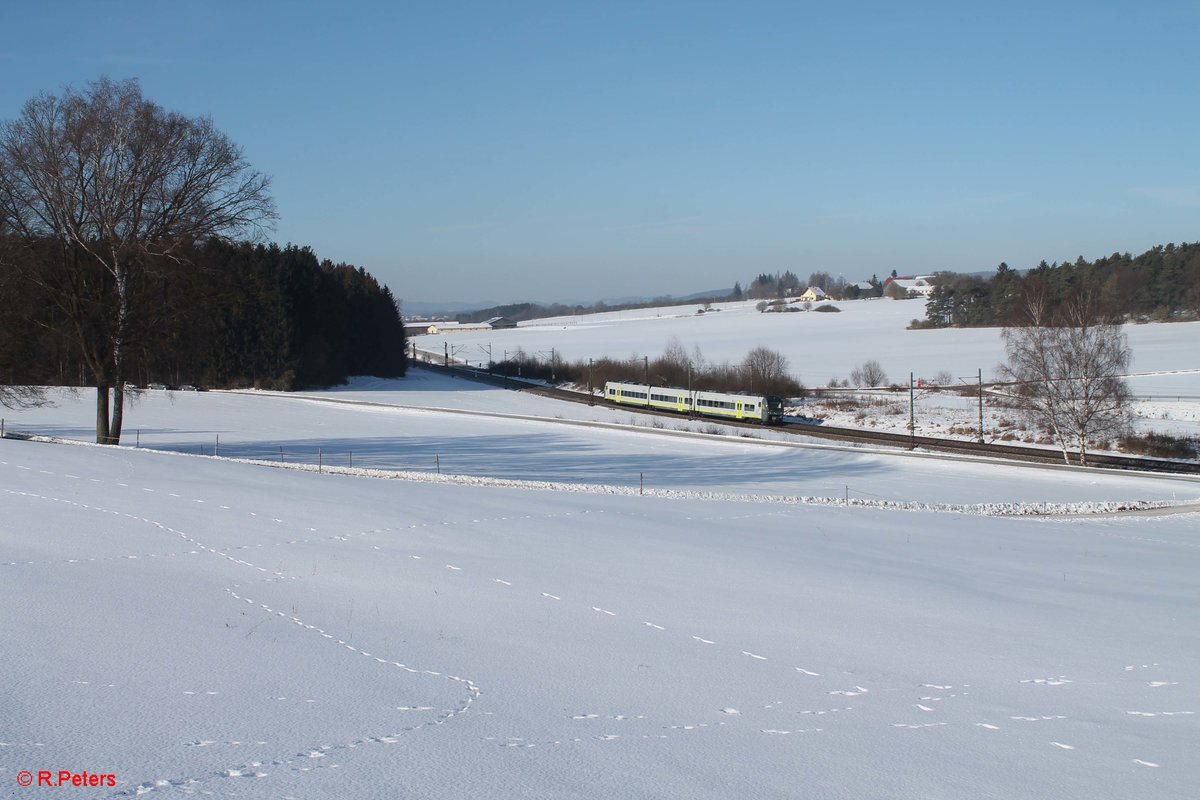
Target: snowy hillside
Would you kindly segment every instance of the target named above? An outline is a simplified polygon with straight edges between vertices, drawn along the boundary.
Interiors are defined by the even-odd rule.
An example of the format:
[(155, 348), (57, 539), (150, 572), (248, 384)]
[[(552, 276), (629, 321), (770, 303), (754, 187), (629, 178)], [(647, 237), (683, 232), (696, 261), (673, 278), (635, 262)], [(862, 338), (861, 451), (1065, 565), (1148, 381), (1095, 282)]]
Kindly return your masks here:
[[(0, 679), (6, 690), (0, 725), (0, 780), (13, 797), (62, 797), (67, 789), (17, 787), (23, 769), (113, 774), (116, 786), (86, 796), (231, 796), (252, 798), (537, 797), (755, 798), (1188, 797), (1199, 782), (1198, 737), (1200, 515), (1005, 517), (768, 500), (802, 493), (837, 499), (848, 481), (898, 502), (1198, 500), (1197, 482), (784, 447), (775, 443), (567, 424), (599, 411), (513, 396), (551, 419), (541, 422), (460, 412), (499, 402), (485, 390), (451, 392), (445, 380), (365, 384), (315, 400), (216, 393), (148, 395), (129, 415), (147, 445), (185, 450), (219, 436), (222, 449), (323, 448), (444, 458), (472, 480), (439, 484), (429, 471), (393, 480), (310, 472), (139, 449), (0, 440)], [(87, 398), (17, 414), (18, 426), (84, 439), (90, 417)], [(489, 484), (488, 477), (566, 481), (555, 489)], [(656, 476), (655, 492), (637, 495), (634, 469)], [(328, 399), (385, 401), (407, 408), (328, 403)]]
[[(928, 383), (941, 372), (954, 376), (954, 384), (974, 383), (979, 369), (989, 381), (1005, 357), (1000, 328), (907, 330), (910, 320), (924, 317), (924, 300), (891, 300), (878, 298), (834, 303), (841, 313), (759, 313), (753, 301), (716, 304), (717, 311), (698, 315), (694, 306), (645, 309), (533, 321), (516, 329), (413, 337), (415, 347), (439, 357), (449, 350), (461, 362), (486, 363), (489, 350), (496, 361), (520, 348), (528, 355), (556, 353), (567, 360), (661, 354), (673, 337), (708, 361), (739, 363), (752, 348), (765, 345), (786, 355), (792, 373), (808, 387), (825, 386), (832, 378), (845, 379), (853, 368), (872, 358), (882, 365), (890, 381), (907, 387), (910, 373)], [(1140, 430), (1200, 435), (1200, 322), (1182, 323), (1130, 325), (1123, 327), (1133, 353), (1133, 373), (1128, 380), (1138, 400), (1134, 407)], [(955, 413), (939, 410), (936, 415), (958, 421)], [(924, 429), (932, 435), (944, 435), (947, 424), (939, 431), (932, 427)], [(880, 427), (889, 427), (887, 416), (875, 420)], [(931, 407), (944, 408), (928, 396), (924, 401)], [(845, 424), (846, 420), (833, 415), (830, 424)]]

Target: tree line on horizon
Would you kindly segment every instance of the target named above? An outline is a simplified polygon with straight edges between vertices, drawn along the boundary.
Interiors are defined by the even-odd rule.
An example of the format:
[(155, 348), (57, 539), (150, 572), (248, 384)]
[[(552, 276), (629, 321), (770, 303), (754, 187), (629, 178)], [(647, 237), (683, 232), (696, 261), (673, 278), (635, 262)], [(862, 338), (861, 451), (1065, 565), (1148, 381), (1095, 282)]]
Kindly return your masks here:
[(1080, 257), (1074, 261), (1048, 263), (1044, 260), (1023, 275), (1002, 262), (993, 274), (986, 277), (945, 272), (934, 274), (934, 287), (928, 297), (925, 320), (913, 320), (916, 328), (1011, 326), (1024, 324), (1024, 310), (1033, 295), (1046, 305), (1048, 319), (1080, 293), (1090, 294), (1098, 316), (1115, 320), (1150, 320), (1193, 319), (1200, 315), (1200, 243), (1159, 245), (1137, 256), (1117, 253), (1090, 262)]
[(667, 294), (635, 302), (615, 303), (572, 304), (524, 302), (498, 305), (456, 315), (455, 320), (462, 323), (479, 323), (495, 317), (503, 317), (514, 322), (579, 314), (589, 314), (666, 306), (693, 305), (706, 308), (717, 302), (734, 302), (749, 299), (776, 299), (800, 294), (809, 286), (815, 286), (823, 290), (830, 299), (845, 300), (883, 296), (883, 286), (875, 275), (869, 282), (869, 288), (832, 276), (827, 272), (815, 272), (810, 275), (808, 283), (804, 283), (791, 271), (759, 274), (744, 290), (740, 281), (736, 281), (731, 290), (689, 297), (686, 301)]
[[(309, 247), (211, 240), (148, 263), (128, 288), (133, 310), (122, 333), (127, 355), (126, 381), (143, 386), (156, 383), (224, 388), (249, 387), (285, 390), (341, 384), (352, 374), (401, 377), (406, 370), (406, 342), (398, 307), (390, 290), (361, 268), (319, 259)], [(3, 243), (9, 267), (0, 278), (6, 311), (0, 318), (0, 382), (12, 385), (94, 385), (94, 360), (103, 363), (111, 336), (114, 283), (104, 269), (76, 250), (64, 254), (60, 241), (19, 242), (9, 237)]]

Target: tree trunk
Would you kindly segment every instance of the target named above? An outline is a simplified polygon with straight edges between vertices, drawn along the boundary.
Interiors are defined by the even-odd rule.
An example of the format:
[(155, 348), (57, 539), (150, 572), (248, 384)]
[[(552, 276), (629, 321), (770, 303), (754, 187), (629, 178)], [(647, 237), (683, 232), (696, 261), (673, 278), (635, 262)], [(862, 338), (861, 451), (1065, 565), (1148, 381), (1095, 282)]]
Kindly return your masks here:
[(114, 273), (118, 297), (118, 304), (115, 336), (113, 338), (112, 364), (114, 379), (112, 389), (112, 414), (104, 444), (119, 445), (123, 423), (125, 342), (128, 330), (130, 290), (127, 268), (114, 250), (112, 255), (115, 266)]
[(1070, 452), (1069, 448), (1070, 440), (1064, 431), (1057, 426), (1052, 424), (1051, 430), (1055, 439), (1058, 443), (1061, 449), (1065, 464), (1069, 466), (1071, 464), (1070, 457)]
[(122, 431), (123, 422), (124, 390), (124, 381), (119, 379), (113, 389), (112, 412), (112, 419), (109, 431), (109, 444), (117, 445), (119, 443)]
[(98, 382), (96, 390), (96, 443), (101, 444), (109, 444), (109, 387), (102, 382)]

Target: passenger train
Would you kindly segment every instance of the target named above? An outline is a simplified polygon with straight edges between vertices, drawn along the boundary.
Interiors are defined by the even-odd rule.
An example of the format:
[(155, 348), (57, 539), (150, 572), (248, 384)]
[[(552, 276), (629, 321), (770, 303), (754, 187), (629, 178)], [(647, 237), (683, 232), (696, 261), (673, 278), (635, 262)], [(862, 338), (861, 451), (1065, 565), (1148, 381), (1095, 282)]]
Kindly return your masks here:
[(605, 398), (611, 402), (622, 405), (637, 406), (735, 420), (757, 421), (763, 424), (781, 424), (783, 416), (783, 403), (780, 397), (772, 395), (758, 396), (736, 393), (701, 391), (618, 382), (606, 382), (605, 387)]

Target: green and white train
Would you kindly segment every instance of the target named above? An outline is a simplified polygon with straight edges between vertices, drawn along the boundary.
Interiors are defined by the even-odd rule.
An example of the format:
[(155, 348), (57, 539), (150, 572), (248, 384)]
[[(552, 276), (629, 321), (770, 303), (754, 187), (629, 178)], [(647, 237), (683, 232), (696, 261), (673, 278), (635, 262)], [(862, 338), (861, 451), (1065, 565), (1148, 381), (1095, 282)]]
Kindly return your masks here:
[(764, 424), (781, 424), (783, 417), (783, 403), (780, 397), (772, 395), (753, 395), (649, 386), (642, 384), (615, 382), (606, 382), (605, 387), (605, 398), (610, 402), (624, 406), (641, 407), (714, 417), (737, 421), (755, 421)]

